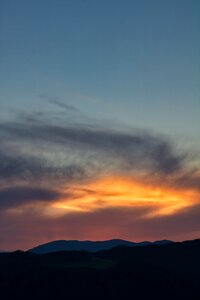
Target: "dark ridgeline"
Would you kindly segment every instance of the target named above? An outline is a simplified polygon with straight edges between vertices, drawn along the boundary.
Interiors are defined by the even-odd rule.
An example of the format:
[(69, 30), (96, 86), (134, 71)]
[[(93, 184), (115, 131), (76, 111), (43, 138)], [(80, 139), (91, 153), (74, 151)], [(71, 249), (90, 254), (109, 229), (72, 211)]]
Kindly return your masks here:
[(119, 300), (128, 299), (176, 299), (184, 299), (191, 300), (200, 299), (200, 240), (195, 240), (179, 243), (173, 243), (162, 245), (157, 244), (138, 247), (119, 246), (111, 249), (97, 252), (75, 251), (66, 251), (44, 254), (43, 255), (30, 252), (23, 252), (19, 251), (11, 253), (0, 253), (0, 285), (1, 299), (29, 299), (67, 299), (71, 300), (76, 299), (121, 299)]
[(84, 251), (95, 252), (103, 250), (107, 250), (118, 246), (128, 246), (132, 247), (137, 246), (141, 246), (153, 244), (167, 244), (172, 243), (172, 241), (166, 240), (157, 241), (153, 242), (146, 241), (137, 243), (129, 241), (118, 239), (111, 239), (113, 240), (99, 241), (89, 241), (67, 240), (62, 240), (54, 241), (44, 244), (40, 245), (29, 250), (30, 251), (37, 254), (42, 254), (55, 252), (60, 251), (75, 251), (73, 250)]

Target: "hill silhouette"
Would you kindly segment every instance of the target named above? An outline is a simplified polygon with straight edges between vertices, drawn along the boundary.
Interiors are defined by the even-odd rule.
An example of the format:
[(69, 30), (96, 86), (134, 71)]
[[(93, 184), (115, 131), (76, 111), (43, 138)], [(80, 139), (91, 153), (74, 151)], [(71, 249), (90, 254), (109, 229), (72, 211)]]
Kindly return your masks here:
[(65, 251), (43, 254), (37, 254), (29, 251), (27, 252), (18, 251), (11, 253), (0, 253), (0, 287), (1, 299), (90, 299), (122, 299), (160, 299), (200, 299), (200, 287), (199, 283), (200, 265), (200, 240), (181, 242), (161, 245), (150, 245), (138, 247), (119, 246), (108, 250), (102, 250), (97, 252), (77, 251)]
[(146, 241), (138, 243), (133, 242), (119, 239), (111, 239), (113, 240), (99, 241), (89, 241), (67, 240), (62, 240), (54, 241), (44, 244), (40, 245), (29, 250), (30, 251), (34, 253), (41, 254), (49, 253), (53, 252), (62, 251), (82, 251), (96, 252), (102, 250), (106, 250), (111, 249), (118, 246), (128, 246), (132, 247), (137, 246), (141, 246), (155, 244), (165, 244), (172, 243), (172, 241), (165, 240), (153, 242)]

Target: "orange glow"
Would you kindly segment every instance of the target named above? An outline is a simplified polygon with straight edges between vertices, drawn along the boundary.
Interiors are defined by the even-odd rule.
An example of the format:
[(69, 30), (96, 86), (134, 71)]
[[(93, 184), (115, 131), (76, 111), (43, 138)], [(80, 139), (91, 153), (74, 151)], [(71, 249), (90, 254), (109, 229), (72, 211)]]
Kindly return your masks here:
[[(64, 214), (68, 212), (91, 212), (99, 209), (112, 208), (130, 208), (139, 207), (150, 208), (151, 213), (146, 213), (144, 217), (150, 217), (162, 215), (168, 215), (173, 214), (180, 210), (188, 207), (194, 204), (196, 197), (196, 192), (189, 190), (178, 190), (167, 187), (160, 187), (154, 184), (147, 184), (137, 180), (136, 179), (112, 176), (114, 177), (111, 177), (104, 178), (85, 184), (74, 185), (70, 187), (70, 192), (71, 198), (63, 199), (54, 203), (49, 211), (50, 214)], [(69, 188), (67, 191), (64, 189), (63, 193), (69, 193)]]

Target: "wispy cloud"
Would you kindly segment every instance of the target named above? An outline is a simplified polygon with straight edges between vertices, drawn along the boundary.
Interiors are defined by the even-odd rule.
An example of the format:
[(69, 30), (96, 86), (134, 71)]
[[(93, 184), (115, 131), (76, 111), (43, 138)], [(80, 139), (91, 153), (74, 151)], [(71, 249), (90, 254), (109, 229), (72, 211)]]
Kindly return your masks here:
[(48, 102), (57, 106), (61, 108), (62, 109), (64, 109), (68, 111), (72, 111), (77, 113), (77, 112), (79, 113), (80, 112), (79, 109), (78, 110), (75, 106), (68, 104), (56, 99), (57, 98), (53, 99), (55, 98), (52, 99), (48, 99)]

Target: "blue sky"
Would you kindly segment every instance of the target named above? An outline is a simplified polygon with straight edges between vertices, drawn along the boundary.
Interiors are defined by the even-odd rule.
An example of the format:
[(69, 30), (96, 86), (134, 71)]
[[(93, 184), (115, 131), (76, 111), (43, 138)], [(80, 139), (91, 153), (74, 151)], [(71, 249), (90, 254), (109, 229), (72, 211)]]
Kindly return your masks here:
[(55, 98), (78, 107), (86, 113), (94, 117), (118, 120), (134, 127), (154, 129), (165, 133), (178, 135), (194, 140), (200, 137), (199, 131), (200, 96), (199, 82), (200, 74), (199, 55), (200, 51), (199, 24), (200, 5), (199, 1), (172, 0), (168, 1), (157, 0), (149, 1), (116, 1), (61, 0), (57, 1), (47, 0), (25, 1), (1, 0), (1, 38), (0, 56), (1, 108), (36, 109), (54, 109), (41, 101), (41, 95)]

